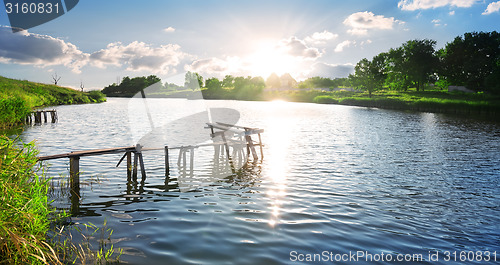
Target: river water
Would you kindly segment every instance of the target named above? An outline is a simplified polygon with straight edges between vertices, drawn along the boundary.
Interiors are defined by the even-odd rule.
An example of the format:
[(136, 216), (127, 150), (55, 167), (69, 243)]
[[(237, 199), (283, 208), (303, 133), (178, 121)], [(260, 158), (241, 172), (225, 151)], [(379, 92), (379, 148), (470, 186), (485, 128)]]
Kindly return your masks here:
[[(239, 125), (263, 129), (264, 159), (232, 172), (216, 173), (213, 147), (201, 147), (195, 150), (193, 173), (187, 174), (177, 166), (177, 151), (172, 149), (170, 160), (170, 178), (166, 181), (163, 151), (143, 152), (147, 177), (146, 182), (127, 182), (126, 166), (115, 167), (122, 154), (107, 155), (81, 158), (81, 201), (71, 220), (76, 223), (108, 224), (114, 231), (111, 238), (115, 248), (123, 248), (122, 262), (133, 264), (299, 264), (310, 259), (319, 263), (336, 263), (342, 259), (352, 264), (386, 264), (388, 259), (401, 264), (418, 263), (409, 259), (419, 255), (425, 260), (419, 264), (447, 264), (467, 260), (467, 264), (500, 258), (500, 123), (429, 113), (407, 112), (333, 105), (279, 102), (208, 101), (175, 99), (148, 99), (145, 106), (137, 107), (134, 100), (109, 98), (107, 104), (58, 106), (59, 123), (27, 127), (21, 137), (26, 141), (36, 139), (42, 156), (74, 151), (135, 145), (145, 135), (154, 128), (168, 131), (173, 139), (168, 146), (179, 144), (193, 132), (208, 131), (183, 118), (195, 114), (203, 116), (208, 106), (235, 110), (229, 119), (237, 120)], [(68, 159), (50, 160), (47, 173), (57, 179), (65, 179), (68, 172)], [(56, 207), (71, 208), (68, 197), (54, 201)]]

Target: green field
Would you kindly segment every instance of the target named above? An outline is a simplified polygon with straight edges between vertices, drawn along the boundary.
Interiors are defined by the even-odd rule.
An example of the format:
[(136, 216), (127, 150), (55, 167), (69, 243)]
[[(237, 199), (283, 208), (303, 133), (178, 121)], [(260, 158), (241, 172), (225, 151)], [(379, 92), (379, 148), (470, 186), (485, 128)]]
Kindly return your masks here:
[(425, 91), (416, 91), (411, 89), (407, 91), (392, 91), (384, 90), (373, 92), (370, 98), (367, 92), (335, 91), (303, 90), (305, 91), (280, 91), (266, 92), (261, 96), (267, 100), (280, 99), (299, 102), (310, 102), (324, 104), (334, 104), (391, 109), (420, 111), (425, 112), (448, 113), (479, 115), (483, 115), (495, 117), (500, 113), (500, 96), (483, 93), (473, 93), (451, 92), (436, 89)]

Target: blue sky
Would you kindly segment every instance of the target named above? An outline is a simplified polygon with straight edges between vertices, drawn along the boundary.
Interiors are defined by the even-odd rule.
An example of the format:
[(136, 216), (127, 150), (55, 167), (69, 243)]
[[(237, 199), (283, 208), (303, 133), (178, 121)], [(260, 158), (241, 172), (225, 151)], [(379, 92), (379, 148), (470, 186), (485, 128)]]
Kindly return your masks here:
[(61, 77), (60, 84), (77, 88), (83, 83), (86, 90), (102, 88), (125, 76), (140, 76), (154, 74), (167, 81), (180, 83), (186, 71), (196, 71), (206, 78), (211, 77), (221, 78), (228, 74), (239, 76), (262, 76), (266, 79), (272, 71), (278, 74), (289, 73), (299, 81), (311, 76), (344, 77), (351, 72), (355, 64), (362, 58), (370, 59), (377, 54), (399, 46), (407, 40), (429, 38), (437, 41), (437, 50), (456, 37), (472, 31), (498, 31), (500, 23), (500, 1), (462, 0), (372, 0), (368, 1), (304, 0), (257, 1), (231, 0), (146, 1), (118, 0), (84, 0), (63, 16), (22, 32), (12, 33), (4, 6), (0, 7), (0, 76), (50, 83), (55, 72)]

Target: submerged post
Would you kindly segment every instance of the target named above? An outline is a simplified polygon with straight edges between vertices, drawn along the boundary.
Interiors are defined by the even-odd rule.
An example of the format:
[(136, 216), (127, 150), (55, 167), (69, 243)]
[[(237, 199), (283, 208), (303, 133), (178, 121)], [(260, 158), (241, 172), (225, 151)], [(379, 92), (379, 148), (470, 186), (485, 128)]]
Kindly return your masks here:
[(169, 163), (169, 155), (168, 146), (166, 146), (164, 147), (165, 157), (165, 175), (167, 179), (169, 176), (169, 170), (170, 172)]
[(258, 133), (259, 142), (261, 157), (261, 159), (262, 161), (264, 157), (263, 152), (263, 148), (262, 144), (261, 133)]
[(132, 160), (131, 153), (129, 150), (127, 153), (126, 151), (126, 156), (127, 162), (126, 167), (127, 165), (127, 180), (130, 181), (132, 174)]
[(70, 187), (72, 192), (79, 193), (79, 163), (80, 157), (78, 156), (71, 156), (70, 159)]

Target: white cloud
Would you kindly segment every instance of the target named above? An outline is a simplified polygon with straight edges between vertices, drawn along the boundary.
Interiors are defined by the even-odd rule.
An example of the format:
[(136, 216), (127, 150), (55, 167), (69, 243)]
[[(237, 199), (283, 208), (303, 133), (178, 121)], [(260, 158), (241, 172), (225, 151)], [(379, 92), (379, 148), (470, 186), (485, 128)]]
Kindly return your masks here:
[(461, 7), (463, 8), (470, 7), (478, 1), (476, 0), (402, 0), (398, 3), (398, 7), (404, 10), (412, 11), (420, 9), (426, 9), (442, 7), (449, 5), (450, 6)]
[(450, 11), (449, 14), (451, 16), (455, 15), (455, 11), (453, 10), (454, 11)]
[(344, 20), (343, 24), (344, 24), (352, 28), (347, 31), (353, 35), (366, 35), (369, 29), (392, 29), (394, 24), (399, 23), (401, 24), (405, 22), (399, 21), (394, 19), (394, 17), (387, 18), (381, 15), (374, 15), (374, 13), (365, 11), (366, 12), (358, 12), (352, 14)]
[(183, 60), (193, 59), (193, 56), (181, 51), (180, 46), (174, 44), (162, 45), (159, 47), (153, 47), (143, 42), (135, 41), (127, 45), (124, 45), (120, 42), (110, 43), (105, 49), (95, 52), (90, 55), (91, 63), (96, 66), (104, 69), (107, 65), (126, 66), (126, 70), (133, 71), (149, 71), (153, 73), (165, 74), (173, 72), (171, 68), (180, 65)]
[(162, 30), (165, 31), (163, 32), (170, 33), (175, 32), (176, 29), (172, 27), (168, 27)]
[(498, 2), (493, 2), (488, 5), (486, 10), (481, 14), (483, 15), (487, 15), (491, 14), (495, 12), (499, 12), (500, 8), (500, 1), (496, 1)]
[(342, 78), (346, 77), (354, 72), (354, 65), (350, 64), (346, 64), (340, 65), (330, 64), (322, 62), (318, 62), (313, 65), (309, 71), (301, 75), (300, 78), (308, 78), (318, 76), (332, 78)]
[(79, 50), (77, 46), (63, 40), (46, 35), (34, 34), (27, 31), (22, 31), (17, 33), (13, 33), (11, 27), (0, 26), (0, 62), (6, 63), (27, 64), (43, 67), (57, 65), (63, 65), (70, 68), (74, 73), (80, 73), (83, 66), (87, 64), (89, 55)]
[(334, 50), (336, 52), (342, 52), (344, 49), (345, 48), (355, 44), (355, 41), (352, 41), (346, 40), (338, 44)]
[(315, 59), (321, 56), (321, 52), (316, 48), (310, 47), (308, 47), (304, 41), (299, 39), (295, 37), (290, 37), (292, 38), (281, 40), (278, 45), (279, 49), (292, 56), (299, 57), (301, 57), (305, 59)]
[(202, 73), (214, 74), (218, 74), (223, 73), (229, 70), (228, 67), (229, 63), (227, 61), (216, 58), (210, 58), (208, 59), (197, 60), (192, 63), (192, 64), (185, 67), (185, 71), (190, 71)]
[(327, 41), (332, 40), (338, 37), (338, 34), (335, 34), (330, 32), (326, 30), (322, 31), (324, 32), (316, 32), (312, 34), (312, 35), (305, 38), (304, 40), (309, 43), (320, 44), (322, 44), (326, 42)]

